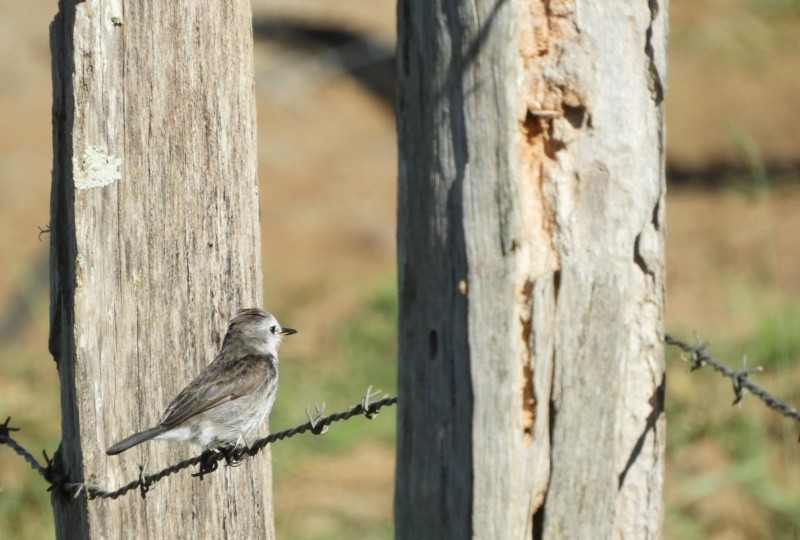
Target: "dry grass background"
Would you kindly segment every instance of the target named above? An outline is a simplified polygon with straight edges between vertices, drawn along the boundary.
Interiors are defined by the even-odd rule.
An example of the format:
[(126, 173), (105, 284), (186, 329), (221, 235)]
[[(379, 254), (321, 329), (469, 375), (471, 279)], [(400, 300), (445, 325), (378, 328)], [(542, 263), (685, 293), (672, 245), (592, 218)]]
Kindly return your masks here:
[[(745, 172), (718, 178), (712, 190), (692, 184), (670, 187), (668, 202), (668, 329), (686, 336), (695, 328), (714, 342), (714, 352), (736, 363), (744, 352), (767, 369), (757, 380), (794, 404), (800, 403), (800, 242), (800, 185), (796, 170), (776, 179), (762, 165), (800, 162), (800, 3), (796, 0), (672, 0), (668, 105), (669, 163), (691, 171), (721, 164), (745, 164)], [(298, 48), (268, 36), (255, 43), (266, 306), (304, 333), (284, 349), (281, 393), (273, 415), (272, 427), (281, 428), (303, 421), (305, 406), (323, 400), (334, 410), (356, 401), (368, 383), (394, 391), (394, 246), (395, 156), (394, 121), (392, 107), (336, 66), (321, 45)], [(59, 438), (57, 374), (47, 351), (47, 241), (37, 241), (37, 227), (47, 224), (51, 162), (48, 24), (56, 10), (56, 0), (23, 3), (0, 0), (0, 181), (0, 412), (25, 429), (19, 438), (30, 447), (54, 449)], [(800, 538), (800, 507), (797, 427), (773, 415), (752, 399), (733, 409), (729, 384), (709, 373), (691, 373), (675, 354), (668, 359), (667, 411), (669, 423), (666, 538)], [(387, 538), (391, 536), (394, 417), (391, 413), (333, 428), (325, 437), (284, 442), (274, 448), (276, 518), (280, 538)], [(343, 28), (392, 47), (395, 4), (389, 0), (254, 0), (256, 19), (301, 21), (309, 27)], [(45, 538), (53, 534), (46, 486), (17, 457), (0, 447), (0, 538)]]

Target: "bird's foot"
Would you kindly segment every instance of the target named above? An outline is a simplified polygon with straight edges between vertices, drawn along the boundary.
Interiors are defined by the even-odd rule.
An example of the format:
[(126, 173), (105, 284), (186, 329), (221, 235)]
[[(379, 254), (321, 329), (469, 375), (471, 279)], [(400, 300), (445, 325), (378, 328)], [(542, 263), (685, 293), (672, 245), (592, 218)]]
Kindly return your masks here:
[(224, 458), (228, 466), (233, 467), (239, 466), (244, 460), (247, 454), (248, 446), (241, 437), (234, 445), (226, 445), (217, 449), (217, 450)]

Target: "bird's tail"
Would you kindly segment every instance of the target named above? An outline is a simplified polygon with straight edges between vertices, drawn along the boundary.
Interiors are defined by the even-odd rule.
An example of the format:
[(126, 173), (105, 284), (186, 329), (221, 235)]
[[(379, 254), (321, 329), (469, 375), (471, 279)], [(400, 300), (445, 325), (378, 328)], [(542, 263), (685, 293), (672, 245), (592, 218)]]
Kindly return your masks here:
[(132, 447), (149, 440), (168, 430), (162, 426), (157, 426), (132, 435), (124, 439), (111, 447), (106, 451), (107, 455), (116, 455)]

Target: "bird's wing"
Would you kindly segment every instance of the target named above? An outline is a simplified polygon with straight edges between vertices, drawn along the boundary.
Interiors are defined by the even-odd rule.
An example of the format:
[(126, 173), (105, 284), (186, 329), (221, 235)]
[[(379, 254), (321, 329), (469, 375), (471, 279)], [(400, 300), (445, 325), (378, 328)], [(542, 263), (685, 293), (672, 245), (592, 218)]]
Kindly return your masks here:
[(223, 357), (218, 357), (186, 387), (178, 395), (170, 404), (158, 424), (169, 429), (175, 427), (194, 416), (221, 404), (248, 394), (253, 391), (267, 379), (276, 375), (276, 361), (272, 355), (247, 355), (235, 360)]

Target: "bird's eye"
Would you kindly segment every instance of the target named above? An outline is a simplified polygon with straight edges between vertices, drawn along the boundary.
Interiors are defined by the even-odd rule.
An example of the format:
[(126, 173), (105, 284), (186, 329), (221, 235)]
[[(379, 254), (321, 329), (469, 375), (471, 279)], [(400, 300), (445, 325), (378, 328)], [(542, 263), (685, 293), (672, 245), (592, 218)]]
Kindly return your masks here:
[(276, 325), (275, 327), (274, 325), (270, 327), (270, 329), (271, 333), (275, 334), (276, 330)]

